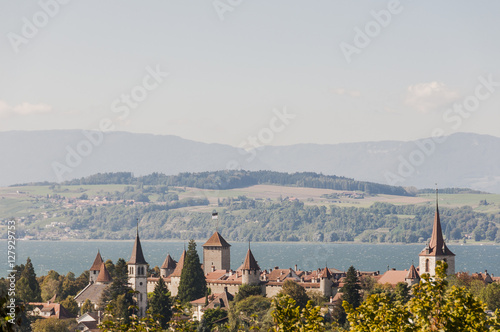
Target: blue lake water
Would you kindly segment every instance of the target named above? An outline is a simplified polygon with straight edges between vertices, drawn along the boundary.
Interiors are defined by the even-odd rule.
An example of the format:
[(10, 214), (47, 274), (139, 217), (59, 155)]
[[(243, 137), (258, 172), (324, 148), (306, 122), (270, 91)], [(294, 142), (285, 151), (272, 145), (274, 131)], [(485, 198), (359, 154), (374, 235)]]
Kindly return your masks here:
[[(360, 270), (367, 271), (385, 271), (389, 267), (399, 269), (407, 269), (413, 263), (418, 264), (418, 254), (423, 249), (423, 245), (363, 244), (282, 242), (276, 243), (252, 243), (251, 248), (254, 255), (262, 269), (267, 269), (277, 266), (284, 268), (293, 267), (296, 263), (300, 269), (310, 270), (326, 266), (346, 270), (351, 265)], [(28, 255), (32, 261), (38, 276), (46, 274), (51, 269), (61, 274), (65, 274), (70, 271), (74, 272), (77, 276), (92, 265), (98, 249), (100, 250), (104, 260), (110, 259), (115, 262), (119, 258), (129, 259), (132, 251), (133, 241), (17, 241), (16, 252), (16, 264), (25, 263)], [(480, 272), (485, 270), (496, 275), (500, 275), (500, 245), (450, 245), (449, 247), (456, 255), (456, 271)], [(148, 241), (141, 241), (145, 257), (150, 266), (160, 266), (168, 253), (178, 261), (186, 242)], [(243, 263), (249, 243), (231, 243), (231, 268), (236, 269)], [(3, 252), (0, 256), (4, 257), (1, 264), (0, 277), (5, 277), (9, 268), (7, 264), (7, 240), (0, 240), (0, 247)], [(201, 259), (203, 241), (197, 241), (197, 247)]]

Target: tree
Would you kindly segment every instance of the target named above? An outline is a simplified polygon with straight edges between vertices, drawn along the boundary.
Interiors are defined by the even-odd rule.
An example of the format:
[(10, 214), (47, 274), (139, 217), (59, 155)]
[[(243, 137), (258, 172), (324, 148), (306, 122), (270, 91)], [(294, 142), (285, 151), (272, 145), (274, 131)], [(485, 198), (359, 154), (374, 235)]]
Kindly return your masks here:
[(262, 291), (261, 286), (257, 285), (242, 284), (237, 293), (235, 296), (234, 301), (238, 302), (250, 296), (257, 295), (261, 295)]
[(35, 272), (30, 258), (28, 256), (27, 262), (22, 271), (20, 277), (16, 283), (16, 291), (17, 295), (21, 301), (26, 302), (41, 302), (41, 293), (40, 286), (37, 281)]
[(481, 291), (481, 297), (485, 303), (486, 303), (489, 310), (495, 310), (500, 309), (500, 284), (498, 283), (491, 283)]
[(88, 312), (90, 312), (94, 311), (94, 306), (90, 300), (91, 299), (86, 299), (81, 307), (80, 314), (82, 315)]
[(300, 308), (304, 308), (307, 304), (309, 300), (309, 297), (306, 292), (304, 287), (301, 286), (297, 283), (291, 280), (287, 279), (284, 283), (281, 292), (280, 290), (280, 294), (287, 295), (293, 299)]
[(266, 332), (272, 325), (272, 318), (269, 311), (271, 304), (271, 300), (261, 295), (253, 295), (234, 303), (229, 312), (229, 322), (232, 330), (235, 330), (239, 327), (243, 328), (246, 327), (248, 328), (253, 326), (255, 329), (259, 329)]
[(171, 319), (172, 315), (171, 302), (170, 293), (162, 277), (160, 277), (149, 302), (149, 307), (152, 314), (160, 316), (159, 321), (162, 328), (166, 329), (168, 325), (168, 321)]
[[(342, 294), (342, 301), (349, 303), (352, 307), (356, 308), (360, 305), (361, 301), (361, 297), (360, 292), (361, 287), (359, 284), (359, 280), (357, 274), (357, 272), (353, 266), (350, 266), (346, 274), (344, 285), (341, 290)], [(339, 306), (334, 309), (333, 315), (334, 319), (341, 325), (344, 325), (346, 322), (347, 315), (345, 310), (343, 306)], [(375, 292), (375, 289), (371, 290)]]
[(65, 319), (63, 320), (55, 318), (49, 318), (45, 319), (40, 319), (32, 324), (32, 332), (62, 332), (73, 331), (76, 327), (76, 321), (73, 319)]
[(438, 260), (436, 268), (436, 275), (432, 280), (428, 274), (422, 274), (420, 283), (412, 287), (413, 298), (405, 304), (391, 301), (386, 294), (373, 294), (361, 305), (356, 309), (344, 300), (343, 306), (348, 314), (348, 319), (351, 325), (351, 331), (368, 331), (372, 330), (385, 331), (417, 332), (422, 331), (471, 331), (484, 332), (489, 331), (491, 327), (494, 331), (500, 329), (500, 311), (497, 311), (495, 317), (489, 317), (485, 312), (486, 306), (476, 298), (464, 287), (447, 287), (446, 274), (447, 264)]
[(194, 240), (190, 240), (181, 275), (181, 278), (178, 290), (178, 297), (181, 302), (186, 303), (205, 296), (207, 290), (206, 281), (200, 262), (199, 256), (196, 250), (196, 244)]
[(305, 307), (301, 309), (292, 298), (286, 295), (278, 295), (273, 301), (274, 309), (271, 314), (274, 321), (274, 331), (292, 332), (299, 331), (299, 332), (312, 331), (320, 332), (325, 330), (323, 319), (320, 313), (320, 306), (314, 307), (313, 308), (312, 301), (309, 301)]
[(59, 303), (65, 308), (72, 314), (76, 316), (78, 315), (79, 310), (77, 302), (75, 301), (73, 296), (70, 295), (64, 300)]
[(209, 309), (205, 310), (202, 319), (200, 323), (200, 327), (198, 330), (202, 332), (207, 332), (212, 331), (213, 328), (216, 322), (222, 319), (227, 317), (228, 315), (227, 311), (226, 311), (219, 308), (215, 309)]
[(128, 321), (133, 312), (131, 306), (134, 306), (133, 291), (129, 286), (128, 281), (128, 269), (124, 258), (119, 258), (115, 266), (115, 273), (111, 285), (105, 289), (101, 296), (99, 307), (106, 309), (107, 305), (111, 305), (113, 316), (117, 318), (121, 318)]

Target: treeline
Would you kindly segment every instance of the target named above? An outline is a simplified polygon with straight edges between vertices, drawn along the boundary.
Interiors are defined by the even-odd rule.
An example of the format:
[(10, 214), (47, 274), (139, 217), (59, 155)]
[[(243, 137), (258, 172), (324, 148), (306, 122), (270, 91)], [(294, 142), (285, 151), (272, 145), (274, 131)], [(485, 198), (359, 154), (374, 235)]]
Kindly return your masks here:
[[(386, 203), (376, 203), (366, 208), (329, 206), (307, 206), (301, 202), (257, 200), (243, 197), (224, 199), (219, 202), (219, 229), (226, 239), (232, 241), (317, 241), (321, 242), (354, 241), (377, 243), (415, 243), (427, 241), (431, 235), (435, 208), (431, 206), (413, 205), (394, 205)], [(210, 236), (214, 228), (210, 213), (170, 209), (159, 204), (139, 205), (115, 204), (117, 205), (87, 207), (80, 210), (66, 211), (62, 212), (68, 226), (75, 230), (80, 230), (87, 238), (102, 239), (133, 239), (137, 217), (141, 220), (142, 229), (141, 233), (144, 239), (204, 239)], [(500, 222), (500, 215), (496, 215), (474, 212), (469, 206), (459, 208), (444, 208), (440, 210), (443, 232), (448, 240), (459, 240), (470, 237), (477, 241), (485, 240), (500, 242), (500, 233), (497, 226)]]
[(193, 187), (204, 189), (221, 190), (241, 188), (259, 184), (268, 184), (338, 190), (355, 191), (362, 191), (369, 194), (385, 194), (410, 196), (414, 194), (399, 186), (393, 186), (356, 180), (349, 178), (332, 175), (325, 175), (312, 172), (285, 173), (281, 172), (267, 171), (224, 170), (220, 171), (193, 173), (183, 173), (169, 176), (159, 173), (154, 173), (145, 176), (135, 177), (130, 172), (100, 173), (90, 176), (64, 182), (63, 185), (88, 185), (119, 184), (136, 185), (140, 184), (154, 186), (162, 185), (167, 186)]

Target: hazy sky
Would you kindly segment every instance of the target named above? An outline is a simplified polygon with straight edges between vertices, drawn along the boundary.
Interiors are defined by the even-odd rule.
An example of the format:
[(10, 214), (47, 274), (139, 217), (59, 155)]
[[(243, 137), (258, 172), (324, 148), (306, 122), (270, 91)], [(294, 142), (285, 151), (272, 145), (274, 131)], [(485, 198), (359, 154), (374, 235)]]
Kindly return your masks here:
[[(500, 136), (500, 87), (494, 82), (500, 82), (499, 1), (411, 1), (400, 4), (393, 1), (265, 1), (261, 0), (171, 1), (70, 1), (42, 0), (38, 1), (2, 1), (0, 5), (0, 130), (98, 129), (101, 119), (108, 119), (115, 130), (145, 133), (177, 135), (192, 140), (238, 146), (250, 136), (260, 136), (259, 142), (274, 145), (302, 143), (333, 143), (378, 140), (408, 140), (430, 136), (436, 127), (445, 133), (472, 132)], [(461, 113), (451, 109), (454, 103), (470, 102), (472, 112)], [(275, 115), (285, 110), (291, 116), (284, 121)]]

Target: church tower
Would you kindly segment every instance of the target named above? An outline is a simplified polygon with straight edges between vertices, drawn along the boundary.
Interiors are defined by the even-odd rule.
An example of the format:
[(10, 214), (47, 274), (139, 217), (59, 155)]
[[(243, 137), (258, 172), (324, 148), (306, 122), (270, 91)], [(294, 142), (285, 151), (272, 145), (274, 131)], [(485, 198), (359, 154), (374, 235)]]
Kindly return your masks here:
[(251, 249), (249, 247), (246, 257), (242, 266), (241, 265), (242, 277), (242, 284), (255, 285), (260, 285), (260, 268), (252, 253)]
[(89, 272), (90, 283), (95, 283), (98, 277), (101, 267), (101, 265), (103, 262), (102, 258), (100, 254), (99, 249), (93, 264), (90, 269)]
[(174, 271), (176, 267), (177, 263), (174, 261), (170, 255), (171, 254), (168, 254), (165, 260), (160, 268), (160, 276), (164, 278), (166, 278), (171, 275)]
[(203, 267), (205, 275), (212, 272), (212, 269), (219, 270), (223, 270), (230, 271), (230, 246), (217, 230), (203, 246)]
[(333, 281), (332, 282), (333, 277), (330, 271), (326, 266), (325, 269), (323, 269), (319, 275), (320, 281), (320, 291), (323, 295), (324, 296), (329, 297), (333, 295), (332, 291)]
[(432, 235), (429, 244), (423, 249), (419, 255), (419, 274), (428, 273), (431, 277), (435, 275), (435, 270), (437, 261), (446, 261), (448, 265), (446, 272), (449, 276), (455, 273), (455, 254), (446, 246), (443, 237), (438, 207), (438, 192), (436, 188), (436, 209)]
[(139, 238), (138, 229), (132, 253), (130, 260), (127, 262), (128, 268), (128, 281), (131, 288), (139, 293), (135, 295), (135, 299), (137, 303), (139, 310), (138, 314), (140, 317), (144, 317), (146, 312), (147, 304), (147, 262), (145, 261), (140, 240)]

